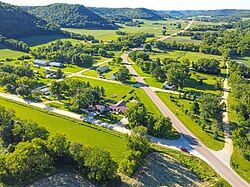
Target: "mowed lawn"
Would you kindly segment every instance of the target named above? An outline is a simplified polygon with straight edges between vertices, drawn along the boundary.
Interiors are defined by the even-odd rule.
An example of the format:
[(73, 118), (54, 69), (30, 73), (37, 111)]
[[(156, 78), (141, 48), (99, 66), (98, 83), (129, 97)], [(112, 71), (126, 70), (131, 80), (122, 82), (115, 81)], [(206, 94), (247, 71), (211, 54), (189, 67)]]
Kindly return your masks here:
[(202, 130), (200, 126), (194, 122), (194, 120), (188, 115), (184, 113), (185, 112), (180, 109), (183, 107), (186, 109), (189, 109), (190, 107), (190, 103), (186, 100), (175, 98), (179, 101), (180, 107), (176, 106), (170, 99), (170, 94), (161, 92), (158, 92), (157, 94), (166, 105), (182, 122), (193, 134), (197, 136), (199, 140), (203, 142), (208, 148), (215, 150), (221, 150), (224, 146), (224, 141), (220, 140), (222, 141), (215, 140), (212, 133), (208, 133)]
[(203, 41), (199, 40), (195, 40), (190, 38), (192, 37), (182, 36), (175, 36), (177, 37), (172, 37), (168, 39), (167, 38), (167, 42), (173, 42), (175, 41), (177, 43), (184, 43), (188, 44), (187, 43), (199, 44)]
[(23, 120), (28, 120), (36, 122), (40, 125), (46, 128), (51, 134), (60, 133), (64, 133), (70, 141), (74, 141), (82, 143), (86, 146), (101, 147), (110, 152), (113, 158), (116, 162), (120, 162), (120, 161), (124, 156), (126, 149), (126, 147), (123, 135), (114, 131), (109, 130), (99, 127), (85, 123), (79, 123), (66, 119), (49, 114), (42, 110), (37, 110), (31, 107), (11, 102), (11, 101), (4, 100), (0, 98), (0, 105), (1, 105), (7, 108), (15, 111), (17, 117)]
[(1, 59), (12, 58), (16, 58), (20, 57), (24, 55), (26, 55), (28, 54), (23, 52), (12, 50), (13, 49), (9, 49), (2, 45), (0, 45), (0, 61)]

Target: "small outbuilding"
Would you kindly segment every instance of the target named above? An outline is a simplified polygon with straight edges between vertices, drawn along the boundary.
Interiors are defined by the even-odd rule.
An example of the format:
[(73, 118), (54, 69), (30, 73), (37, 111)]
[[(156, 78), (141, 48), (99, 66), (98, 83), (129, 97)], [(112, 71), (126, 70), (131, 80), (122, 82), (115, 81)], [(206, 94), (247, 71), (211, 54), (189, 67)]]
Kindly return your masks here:
[(48, 62), (44, 61), (45, 60), (40, 60), (36, 59), (35, 61), (34, 59), (34, 67), (36, 64), (37, 68), (39, 66), (48, 66)]
[(165, 83), (164, 81), (163, 88), (165, 89), (172, 90), (176, 87), (174, 85), (170, 84), (166, 81)]
[(61, 63), (59, 62), (58, 62), (51, 62), (48, 64), (52, 67), (54, 67), (61, 68), (65, 66)]
[(104, 73), (110, 70), (109, 66), (103, 66), (99, 67), (96, 69), (99, 74), (102, 73)]

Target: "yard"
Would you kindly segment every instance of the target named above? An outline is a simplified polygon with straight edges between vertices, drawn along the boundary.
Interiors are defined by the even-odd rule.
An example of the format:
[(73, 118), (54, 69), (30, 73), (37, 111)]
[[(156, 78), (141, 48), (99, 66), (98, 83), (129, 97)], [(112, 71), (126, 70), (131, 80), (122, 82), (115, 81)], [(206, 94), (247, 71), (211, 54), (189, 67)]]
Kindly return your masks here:
[(201, 128), (198, 124), (195, 123), (194, 119), (192, 119), (189, 115), (185, 114), (184, 110), (190, 110), (190, 106), (192, 101), (181, 99), (177, 96), (172, 95), (178, 102), (179, 107), (174, 103), (170, 100), (170, 94), (166, 93), (158, 92), (157, 94), (171, 111), (180, 119), (191, 132), (195, 135), (209, 148), (215, 150), (221, 150), (224, 146), (224, 142), (223, 140), (224, 138), (220, 136), (220, 140), (215, 140), (213, 137), (213, 133), (211, 132), (206, 132), (203, 130)]
[(90, 146), (101, 147), (105, 149), (111, 153), (112, 157), (116, 162), (120, 162), (124, 156), (126, 149), (125, 142), (122, 135), (116, 132), (99, 127), (71, 119), (61, 117), (49, 114), (49, 113), (43, 110), (39, 110), (35, 108), (10, 101), (4, 100), (0, 98), (1, 105), (7, 108), (15, 111), (17, 117), (23, 120), (28, 120), (36, 122), (40, 125), (45, 127), (49, 132), (53, 134), (57, 133), (61, 133), (65, 134), (70, 141), (74, 142), (80, 142), (86, 146)]

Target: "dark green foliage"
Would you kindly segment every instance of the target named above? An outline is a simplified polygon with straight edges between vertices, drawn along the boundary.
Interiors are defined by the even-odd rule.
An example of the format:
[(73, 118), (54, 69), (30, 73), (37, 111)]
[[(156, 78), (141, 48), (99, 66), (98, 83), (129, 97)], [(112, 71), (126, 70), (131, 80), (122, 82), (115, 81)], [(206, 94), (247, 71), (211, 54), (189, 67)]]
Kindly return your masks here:
[(41, 19), (34, 17), (36, 16), (31, 15), (20, 8), (7, 4), (0, 2), (0, 35), (3, 35), (4, 37), (11, 38), (17, 38), (30, 36), (34, 35), (38, 35), (57, 34), (62, 32), (58, 28), (51, 24), (49, 24), (45, 21)]
[(29, 52), (29, 50), (30, 50), (28, 45), (25, 43), (24, 42), (13, 39), (8, 39), (5, 37), (1, 35), (0, 36), (0, 44), (8, 48), (16, 50), (25, 52)]
[(84, 163), (87, 170), (87, 175), (90, 180), (93, 180), (99, 182), (107, 182), (112, 180), (116, 177), (117, 165), (111, 158), (110, 153), (102, 149), (98, 148), (94, 148), (86, 155)]
[(82, 5), (77, 5), (63, 4), (57, 3), (59, 4), (53, 4), (45, 6), (27, 7), (23, 7), (24, 10), (26, 10), (30, 13), (47, 21), (51, 23), (54, 23), (61, 26), (61, 27), (72, 28), (86, 28), (105, 29), (109, 29), (113, 28), (113, 24), (112, 26), (108, 21), (92, 12), (88, 9)]
[(172, 123), (170, 119), (171, 118), (163, 117), (159, 117), (155, 123), (153, 128), (153, 132), (154, 136), (164, 138), (170, 137), (172, 134)]
[(208, 59), (202, 58), (204, 59), (199, 59), (193, 66), (194, 70), (198, 72), (217, 75), (220, 73), (219, 61), (217, 60), (212, 59)]
[(115, 75), (116, 79), (117, 80), (123, 82), (129, 81), (131, 77), (131, 76), (128, 69), (124, 66), (122, 66)]
[(128, 8), (90, 8), (90, 10), (99, 15), (109, 20), (109, 21), (120, 22), (130, 22), (134, 19), (138, 19), (157, 20), (161, 20), (162, 18), (157, 11), (151, 10), (144, 8), (134, 8), (136, 9)]

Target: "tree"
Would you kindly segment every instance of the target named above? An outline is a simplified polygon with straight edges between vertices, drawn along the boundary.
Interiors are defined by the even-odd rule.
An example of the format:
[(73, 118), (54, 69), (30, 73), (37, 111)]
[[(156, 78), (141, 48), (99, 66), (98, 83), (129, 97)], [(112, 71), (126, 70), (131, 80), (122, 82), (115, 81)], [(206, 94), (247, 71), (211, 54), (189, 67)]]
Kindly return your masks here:
[(36, 123), (28, 122), (20, 122), (15, 124), (13, 129), (13, 133), (15, 140), (16, 143), (23, 141), (30, 141), (35, 138), (47, 139), (49, 132), (43, 127), (38, 126)]
[(170, 84), (174, 85), (176, 88), (181, 87), (182, 87), (189, 76), (188, 71), (186, 67), (178, 66), (172, 66), (174, 67), (169, 67), (171, 68), (167, 70), (167, 82)]
[(57, 133), (57, 134), (49, 136), (48, 140), (47, 141), (47, 147), (51, 156), (53, 157), (55, 161), (59, 161), (59, 162), (64, 160), (68, 158), (69, 156), (69, 148), (70, 144), (65, 135)]
[(64, 81), (60, 81), (60, 82), (55, 81), (54, 83), (53, 81), (50, 87), (50, 90), (52, 94), (58, 97), (58, 99), (61, 99), (63, 94), (67, 87), (67, 86)]
[(119, 171), (124, 174), (130, 177), (131, 177), (139, 163), (141, 158), (141, 152), (139, 151), (129, 150), (131, 151), (128, 151), (124, 158), (124, 160), (123, 158), (119, 165), (118, 171)]
[(159, 66), (156, 66), (152, 72), (151, 73), (154, 78), (161, 82), (164, 82), (166, 79), (166, 74), (164, 70)]
[(73, 98), (73, 101), (71, 107), (70, 105), (70, 110), (78, 112), (82, 111), (80, 110), (82, 109), (87, 109), (92, 106), (98, 103), (100, 97), (98, 93), (95, 89), (91, 88), (87, 88)]
[(163, 29), (162, 32), (163, 35), (165, 36), (167, 32), (166, 29)]
[(198, 115), (200, 114), (200, 107), (198, 102), (196, 101), (192, 103), (190, 110), (191, 110), (193, 114)]
[(21, 85), (17, 87), (16, 92), (16, 93), (20, 95), (20, 96), (27, 97), (31, 96), (31, 91), (32, 91), (28, 85)]
[(60, 69), (59, 68), (56, 72), (56, 76), (59, 80), (60, 79), (64, 77), (64, 72)]
[(43, 147), (42, 142), (38, 140), (40, 139), (35, 139), (30, 142), (22, 142), (17, 145), (14, 152), (13, 152), (8, 155), (7, 156), (5, 160), (5, 165), (13, 183), (18, 182), (16, 183), (22, 184), (30, 180), (34, 180), (40, 177), (41, 176), (45, 176), (52, 173), (54, 169), (53, 165), (53, 161), (51, 157), (47, 154)]
[(122, 66), (115, 75), (117, 80), (122, 82), (126, 82), (126, 81), (130, 80), (131, 76), (129, 70), (124, 66)]
[(152, 51), (152, 47), (151, 44), (147, 43), (145, 44), (144, 45), (144, 50), (147, 51)]
[(93, 148), (87, 156), (86, 154), (85, 162), (85, 166), (87, 169), (87, 175), (90, 180), (95, 180), (98, 182), (107, 182), (112, 180), (116, 177), (117, 165), (111, 158), (110, 153), (102, 149), (98, 148)]
[(137, 126), (142, 126), (149, 127), (149, 125), (151, 130), (151, 127), (154, 123), (154, 119), (151, 118), (153, 117), (146, 108), (144, 104), (140, 103), (137, 103), (137, 104), (128, 109), (128, 110), (125, 115), (126, 115), (127, 119), (128, 117), (129, 124), (128, 124), (130, 128), (133, 128)]
[(159, 117), (156, 121), (154, 125), (154, 127), (153, 132), (154, 136), (164, 138), (166, 138), (170, 136), (172, 132), (172, 123), (170, 119), (171, 118), (163, 117)]

